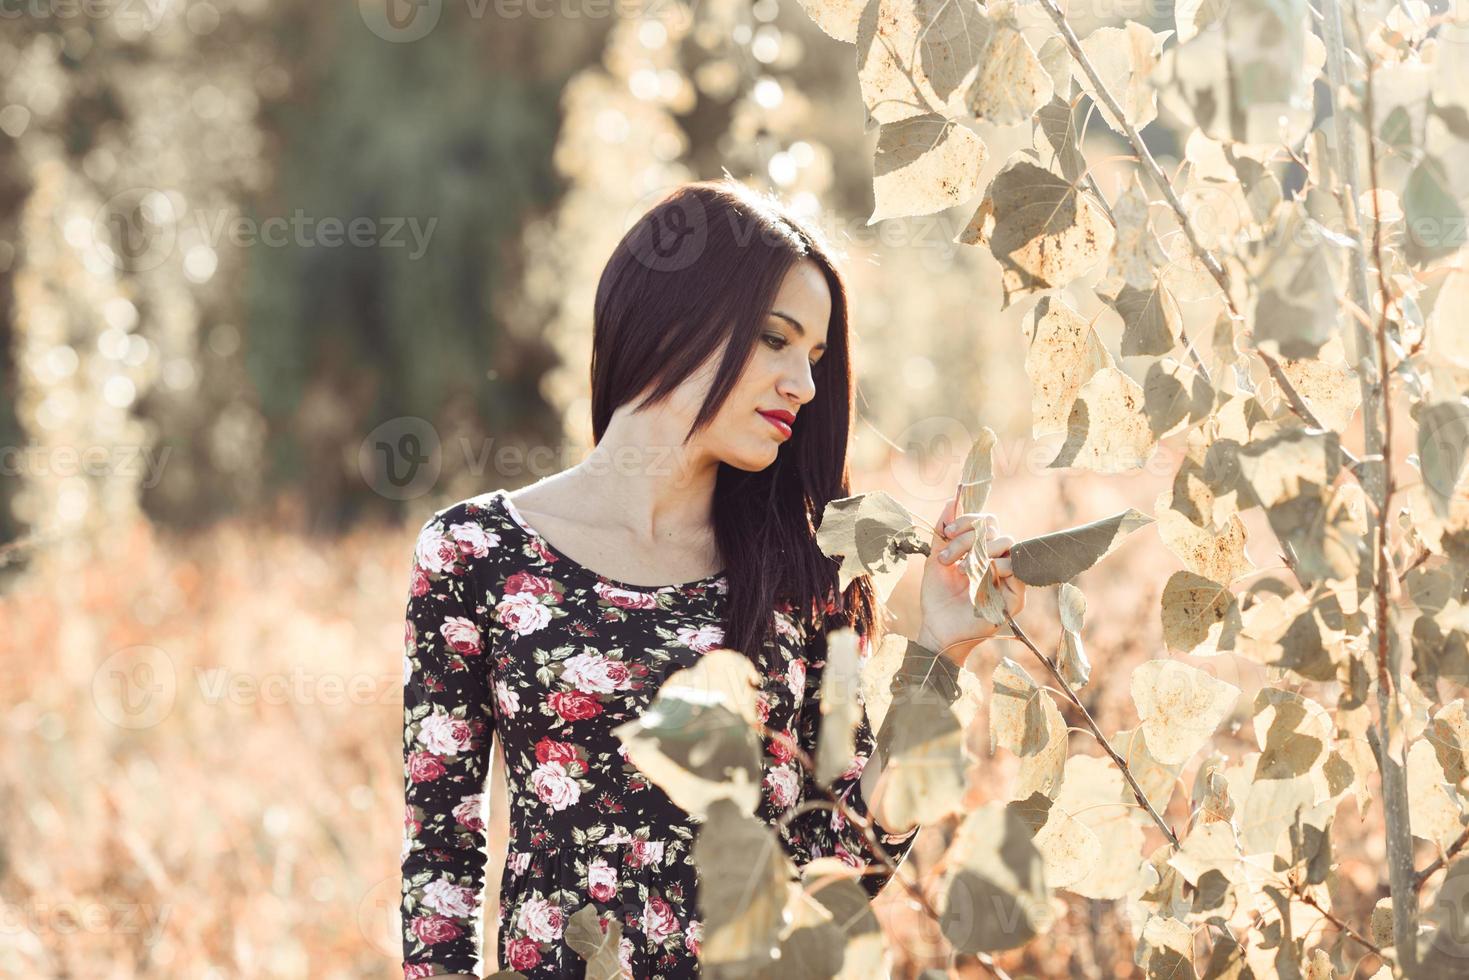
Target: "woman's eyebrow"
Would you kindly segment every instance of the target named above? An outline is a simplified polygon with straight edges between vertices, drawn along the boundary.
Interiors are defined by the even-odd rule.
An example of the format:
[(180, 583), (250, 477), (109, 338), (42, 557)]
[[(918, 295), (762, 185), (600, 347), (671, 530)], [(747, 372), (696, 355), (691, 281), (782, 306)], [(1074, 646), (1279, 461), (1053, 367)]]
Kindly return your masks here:
[[(799, 336), (805, 336), (805, 330), (802, 324), (795, 318), (783, 312), (773, 310), (770, 315), (781, 318), (790, 324), (796, 331)], [(825, 342), (816, 344), (813, 349), (824, 350), (828, 347)]]

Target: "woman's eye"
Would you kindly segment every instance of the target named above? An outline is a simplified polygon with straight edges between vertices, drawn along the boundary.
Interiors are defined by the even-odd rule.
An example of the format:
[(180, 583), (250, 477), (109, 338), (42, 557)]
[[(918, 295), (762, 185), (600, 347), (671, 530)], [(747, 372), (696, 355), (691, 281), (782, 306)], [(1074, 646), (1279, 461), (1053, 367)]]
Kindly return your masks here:
[[(773, 350), (781, 350), (789, 343), (783, 336), (772, 334), (766, 334), (762, 338), (769, 343)], [(820, 365), (822, 359), (818, 358), (809, 362), (812, 369), (814, 369)]]

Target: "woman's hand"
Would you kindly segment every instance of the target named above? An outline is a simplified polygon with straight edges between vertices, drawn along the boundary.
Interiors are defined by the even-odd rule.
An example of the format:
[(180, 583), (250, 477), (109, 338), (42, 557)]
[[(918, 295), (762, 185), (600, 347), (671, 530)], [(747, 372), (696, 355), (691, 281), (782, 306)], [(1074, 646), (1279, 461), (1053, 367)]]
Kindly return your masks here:
[(939, 518), (924, 567), (920, 596), (921, 624), (915, 643), (943, 654), (961, 665), (975, 644), (994, 635), (999, 627), (976, 615), (971, 601), (968, 577), (961, 562), (980, 536), (1008, 612), (1013, 616), (1023, 609), (1026, 585), (1013, 576), (1009, 554), (1013, 539), (998, 534), (997, 520), (993, 514), (981, 513), (957, 514), (957, 495), (947, 502)]

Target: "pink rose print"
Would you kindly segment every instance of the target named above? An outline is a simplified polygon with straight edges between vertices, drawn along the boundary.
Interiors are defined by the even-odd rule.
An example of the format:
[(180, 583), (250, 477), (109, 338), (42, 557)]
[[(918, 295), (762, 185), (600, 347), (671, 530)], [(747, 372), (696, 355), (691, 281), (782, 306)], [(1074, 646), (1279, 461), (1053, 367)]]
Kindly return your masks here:
[(470, 748), (472, 744), (472, 731), (468, 722), (464, 719), (452, 717), (436, 706), (434, 713), (423, 718), (418, 735), (418, 742), (431, 752), (441, 756), (451, 756)]
[(769, 793), (770, 800), (775, 807), (782, 809), (788, 808), (795, 803), (799, 787), (799, 778), (793, 769), (786, 764), (772, 768), (765, 777), (764, 783)]
[(530, 592), (506, 596), (497, 604), (495, 613), (497, 621), (521, 636), (527, 635), (545, 627), (552, 620), (550, 608), (540, 602)]
[[(402, 628), (406, 798), (402, 812), (404, 980), (438, 980), (437, 974), (472, 973), (482, 952), (469, 941), (478, 937), (484, 850), (474, 845), (488, 830), (491, 731), (502, 741), (511, 806), (497, 946), (485, 951), (507, 969), (536, 977), (576, 966), (580, 958), (567, 942), (571, 913), (588, 903), (624, 928), (617, 950), (623, 980), (652, 976), (693, 976), (710, 932), (697, 914), (697, 877), (687, 851), (699, 822), (680, 811), (635, 764), (614, 729), (644, 713), (663, 679), (726, 646), (728, 579), (716, 577), (675, 588), (626, 587), (553, 552), (503, 505), (509, 496), (500, 490), (436, 513), (414, 543), (410, 600)], [(809, 780), (799, 760), (816, 750), (815, 696), (822, 674), (820, 634), (843, 623), (840, 592), (811, 602), (778, 596), (769, 654), (760, 658), (755, 718), (760, 724), (760, 814), (788, 813), (799, 806)], [(831, 855), (856, 868), (876, 863), (860, 819), (834, 820), (828, 809), (795, 813), (779, 835), (797, 867)], [(861, 776), (876, 743), (869, 726), (858, 726), (839, 790), (855, 813), (867, 811)], [(918, 828), (897, 837), (874, 825), (879, 842), (898, 861), (909, 853)], [(860, 882), (875, 894), (887, 876), (876, 868)]]
[(595, 901), (606, 902), (611, 901), (617, 892), (616, 870), (604, 858), (596, 858), (588, 865), (588, 893)]
[(502, 717), (513, 717), (519, 708), (519, 697), (517, 693), (509, 688), (504, 680), (496, 681), (495, 688), (498, 709)]
[(430, 588), (430, 580), (421, 567), (415, 563), (411, 573), (410, 590), (411, 597), (420, 597), (426, 594)]
[(482, 638), (478, 626), (466, 617), (447, 617), (440, 628), (440, 632), (447, 644), (458, 653), (466, 657), (482, 653)]
[(861, 868), (865, 866), (865, 861), (859, 856), (854, 854), (843, 845), (840, 840), (836, 840), (834, 848), (834, 855), (850, 867), (857, 868)]
[(662, 861), (664, 853), (664, 841), (650, 841), (639, 839), (633, 839), (627, 857), (628, 864), (633, 867), (654, 866)]
[(672, 908), (667, 901), (660, 896), (649, 896), (640, 917), (639, 925), (651, 943), (658, 944), (679, 931), (678, 921)]
[(430, 574), (437, 575), (452, 571), (459, 558), (460, 552), (456, 543), (445, 534), (442, 526), (436, 523), (424, 528), (418, 537), (415, 548), (415, 556), (418, 567)]
[(568, 775), (563, 764), (555, 762), (548, 762), (540, 765), (532, 772), (531, 781), (539, 799), (553, 810), (562, 810), (576, 803), (580, 796), (580, 786), (575, 779)]
[(609, 603), (619, 608), (626, 609), (652, 609), (657, 608), (657, 600), (651, 593), (623, 589), (600, 580), (593, 588), (596, 594)]
[(548, 697), (547, 702), (554, 712), (565, 721), (570, 722), (592, 718), (602, 713), (603, 709), (601, 702), (591, 695), (578, 691), (568, 691), (566, 692), (555, 692)]
[(446, 878), (440, 878), (426, 885), (423, 892), (423, 904), (434, 911), (453, 918), (463, 918), (471, 915), (475, 910), (475, 893), (472, 889), (458, 885)]
[(705, 624), (698, 627), (681, 626), (675, 631), (678, 642), (699, 652), (706, 653), (718, 648), (724, 639), (724, 630), (716, 624)]
[(621, 938), (619, 946), (619, 961), (623, 977), (633, 978), (633, 970), (632, 959), (634, 948), (630, 938), (625, 935)]
[(458, 824), (472, 831), (478, 831), (484, 829), (484, 824), (481, 814), (481, 809), (483, 801), (483, 794), (478, 793), (464, 797), (460, 803), (454, 807), (452, 812)]
[(799, 703), (805, 696), (806, 664), (802, 659), (794, 659), (789, 665), (787, 675), (788, 686), (793, 696)]
[(544, 736), (536, 743), (535, 750), (537, 761), (541, 763), (553, 762), (563, 764), (569, 772), (575, 775), (584, 775), (587, 769), (584, 751), (572, 743), (553, 740)]
[(414, 917), (411, 923), (411, 930), (417, 938), (426, 945), (431, 945), (452, 940), (461, 936), (463, 932), (455, 922), (440, 915), (431, 914)]
[(631, 688), (631, 670), (624, 664), (594, 651), (587, 651), (569, 658), (565, 662), (561, 679), (583, 693), (604, 694)]
[(408, 775), (411, 783), (420, 783), (429, 782), (443, 776), (447, 770), (439, 758), (431, 753), (415, 750), (410, 755), (408, 762)]
[(519, 938), (508, 941), (506, 948), (507, 960), (511, 969), (518, 971), (527, 971), (536, 967), (541, 962), (541, 955), (536, 940), (529, 938)]
[(517, 572), (506, 579), (504, 592), (507, 596), (514, 595), (526, 595), (536, 598), (543, 596), (557, 596), (556, 582), (550, 578), (533, 574), (528, 572)]
[(461, 555), (468, 557), (482, 558), (488, 555), (491, 548), (499, 544), (499, 536), (477, 524), (459, 523), (449, 526), (449, 535), (455, 542)]
[(778, 764), (788, 763), (794, 759), (794, 751), (796, 744), (794, 737), (789, 731), (773, 733), (770, 742), (769, 751)]
[(410, 805), (405, 806), (404, 827), (405, 836), (412, 838), (416, 838), (421, 830), (422, 822), (419, 818), (414, 807)]
[(564, 925), (563, 912), (559, 906), (543, 898), (537, 896), (529, 899), (522, 905), (517, 924), (521, 931), (538, 942), (552, 943), (561, 937)]

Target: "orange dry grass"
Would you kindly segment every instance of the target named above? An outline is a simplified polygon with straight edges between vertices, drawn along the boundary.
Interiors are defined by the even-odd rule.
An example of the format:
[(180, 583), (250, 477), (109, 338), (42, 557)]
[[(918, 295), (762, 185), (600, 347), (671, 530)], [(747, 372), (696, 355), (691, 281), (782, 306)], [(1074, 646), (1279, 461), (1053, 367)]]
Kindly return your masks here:
[[(33, 977), (398, 977), (397, 872), (401, 830), (401, 639), (414, 521), (395, 528), (361, 528), (338, 540), (319, 540), (276, 528), (235, 524), (176, 539), (142, 523), (40, 551), (0, 596), (0, 714), (7, 745), (0, 762), (0, 959), (6, 975)], [(1147, 529), (1081, 582), (1090, 602), (1085, 637), (1095, 673), (1083, 696), (1108, 733), (1135, 724), (1127, 677), (1136, 662), (1160, 655), (1157, 597), (1176, 562)], [(999, 959), (1015, 975), (1135, 977), (1125, 908), (1064, 895), (1051, 936)], [(1052, 474), (1001, 474), (991, 505), (1017, 537), (1099, 517), (1132, 504), (1148, 511), (1161, 478), (1057, 480)], [(1376, 894), (1382, 851), (1378, 809), (1362, 823), (1347, 803), (1336, 818), (1337, 855), (1345, 882), (1337, 911), (1362, 930)], [(937, 934), (894, 885), (878, 901), (900, 977), (946, 963)], [(1245, 715), (1262, 670), (1218, 657), (1211, 665), (1246, 693), (1215, 743), (1233, 758), (1256, 748)], [(971, 795), (975, 804), (1005, 798), (1016, 760), (990, 751), (983, 712), (969, 740), (977, 758)], [(486, 948), (494, 950), (495, 885), (503, 855), (503, 794), (494, 791)], [(859, 489), (889, 489), (927, 521), (937, 517), (942, 501), (915, 498), (891, 469), (855, 480)], [(1056, 641), (1051, 591), (1034, 590), (1022, 619), (1045, 649)], [(1042, 682), (1045, 673), (1018, 644), (996, 640), (970, 663), (985, 679), (998, 656), (1011, 656)], [(891, 600), (898, 630), (912, 629), (920, 568), (916, 560)], [(913, 855), (914, 871), (933, 868), (951, 828), (927, 827)], [(1273, 565), (1268, 530), (1251, 526), (1255, 564)], [(1182, 832), (1192, 765), (1167, 817)], [(1089, 736), (1074, 734), (1073, 751), (1096, 751)]]

